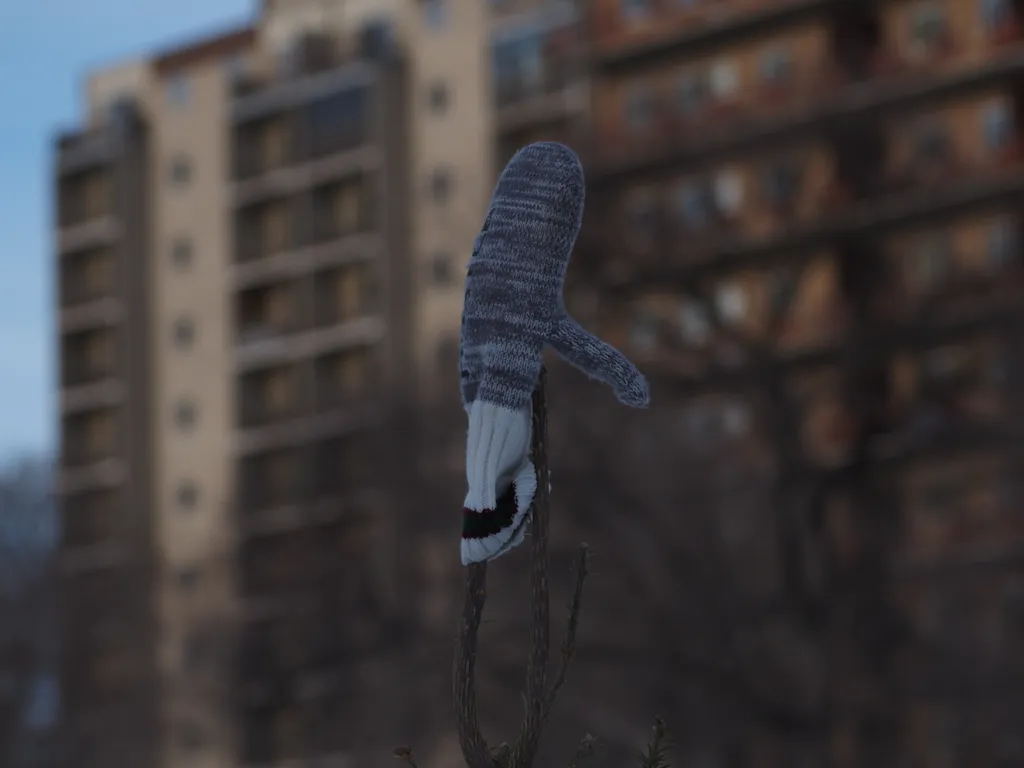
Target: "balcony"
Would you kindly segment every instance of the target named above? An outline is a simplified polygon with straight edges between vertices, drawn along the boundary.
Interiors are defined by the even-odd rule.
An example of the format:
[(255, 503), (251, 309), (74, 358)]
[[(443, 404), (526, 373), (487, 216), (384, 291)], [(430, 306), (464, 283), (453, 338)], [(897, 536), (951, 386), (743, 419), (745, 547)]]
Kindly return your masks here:
[(758, 97), (722, 106), (711, 105), (695, 117), (680, 111), (668, 96), (654, 93), (652, 105), (653, 128), (634, 137), (622, 126), (607, 124), (598, 128), (598, 135), (578, 142), (588, 171), (588, 181), (600, 183), (629, 175), (639, 175), (663, 169), (667, 165), (703, 162), (743, 149), (792, 142), (877, 114), (942, 100), (983, 87), (1012, 82), (1024, 72), (1024, 52), (1019, 45), (1010, 45), (986, 60), (958, 62), (954, 57), (942, 68), (918, 68), (893, 64), (893, 57), (883, 51), (873, 54), (867, 76), (856, 75), (850, 66), (834, 61), (822, 62), (804, 82), (782, 94), (762, 90)]
[[(1024, 194), (1024, 184), (1016, 143), (984, 159), (965, 159), (953, 151), (932, 160), (921, 156), (909, 163), (873, 167), (856, 142), (847, 147), (836, 144), (836, 177), (818, 198), (819, 210), (808, 212), (801, 220), (779, 215), (767, 232), (734, 225), (728, 228), (702, 226), (695, 230), (667, 206), (667, 193), (656, 191), (651, 203), (638, 212), (619, 197), (598, 198), (579, 242), (580, 271), (589, 272), (606, 286), (681, 285), (707, 274), (740, 267), (773, 258), (798, 258), (801, 253), (859, 236), (877, 235), (911, 224), (987, 206), (1010, 205)], [(745, 202), (736, 215), (748, 221), (749, 206)]]
[(681, 9), (673, 14), (670, 3), (662, 11), (655, 2), (649, 19), (629, 21), (621, 17), (618, 3), (598, 4), (592, 19), (593, 43), (592, 59), (596, 66), (606, 69), (650, 62), (674, 51), (709, 49), (736, 38), (751, 36), (807, 18), (841, 6), (843, 0), (782, 0), (778, 2), (765, 3), (748, 0), (728, 0), (724, 2), (706, 3), (694, 10)]
[(235, 264), (232, 269), (235, 290), (243, 290), (286, 281), (291, 281), (325, 269), (359, 265), (377, 260), (384, 252), (384, 237), (378, 232), (361, 232), (348, 234), (338, 231), (333, 239), (325, 239), (305, 245), (296, 245), (265, 256), (255, 246), (244, 251), (253, 258)]
[(546, 70), (539, 82), (515, 80), (502, 82), (496, 85), (496, 121), (499, 132), (509, 133), (540, 124), (555, 122), (583, 111), (586, 107), (589, 94), (585, 83), (565, 69)]
[(61, 461), (63, 467), (74, 468), (98, 463), (112, 457), (117, 453), (120, 443), (118, 432), (117, 410), (110, 408), (66, 416), (62, 424)]
[(108, 378), (87, 384), (71, 387), (62, 388), (60, 394), (60, 408), (62, 414), (71, 414), (119, 405), (124, 402), (125, 392), (123, 382), (114, 378)]
[(90, 464), (61, 470), (59, 482), (59, 490), (62, 495), (71, 495), (90, 491), (114, 488), (121, 486), (127, 480), (127, 474), (124, 462), (119, 457), (112, 457), (94, 462)]
[(103, 127), (64, 135), (59, 138), (57, 167), (60, 176), (69, 176), (110, 164), (115, 156), (114, 138), (109, 128)]
[[(354, 430), (347, 434), (319, 436), (307, 432), (304, 440), (296, 444), (261, 448), (242, 458), (240, 481), (240, 521), (251, 520), (263, 513), (272, 513), (283, 509), (323, 503), (334, 503), (344, 496), (355, 502), (366, 488), (372, 467), (364, 444), (367, 434)], [(366, 427), (369, 420), (364, 418), (359, 424), (353, 423), (356, 427)]]
[(117, 372), (117, 354), (116, 337), (111, 330), (90, 330), (64, 336), (62, 341), (61, 364), (61, 383), (63, 387), (74, 387), (95, 383), (115, 376)]
[(75, 334), (102, 329), (109, 329), (118, 324), (123, 316), (123, 304), (119, 298), (107, 297), (61, 309), (59, 316), (60, 331), (65, 334)]

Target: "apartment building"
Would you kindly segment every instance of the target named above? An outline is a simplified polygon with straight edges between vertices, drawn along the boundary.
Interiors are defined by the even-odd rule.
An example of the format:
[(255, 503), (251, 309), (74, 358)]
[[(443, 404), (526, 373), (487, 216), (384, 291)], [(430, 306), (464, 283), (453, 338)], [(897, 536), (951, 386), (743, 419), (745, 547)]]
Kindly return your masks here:
[[(1024, 176), (1021, 152), (1024, 6), (1008, 0), (969, 0), (652, 2), (648, 0), (597, 0), (591, 5), (592, 132), (582, 144), (589, 176), (589, 211), (575, 264), (580, 282), (594, 286), (604, 334), (652, 374), (661, 399), (687, 394), (682, 423), (696, 445), (728, 446), (733, 461), (763, 461), (765, 436), (783, 401), (795, 411), (771, 449), (821, 470), (857, 466), (862, 486), (877, 490), (871, 504), (837, 489), (826, 516), (839, 558), (856, 559), (873, 506), (883, 518), (885, 582), (880, 588), (907, 634), (887, 651), (896, 661), (882, 673), (845, 661), (855, 640), (838, 638), (833, 651), (844, 676), (829, 748), (815, 758), (833, 765), (1012, 765), (1024, 759), (1018, 724), (1024, 696), (1024, 673), (1019, 654), (1024, 587), (1018, 455), (1010, 439), (1019, 423), (1019, 311), (1023, 278), (1020, 242)], [(800, 753), (754, 740), (743, 765), (792, 765)]]
[[(400, 639), (394, 621), (409, 605), (402, 592), (401, 523), (395, 509), (415, 508), (381, 491), (402, 487), (381, 474), (374, 435), (392, 416), (394, 403), (424, 403), (454, 385), (462, 271), (493, 184), (486, 9), (473, 0), (381, 4), (267, 0), (253, 25), (94, 73), (89, 79), (84, 127), (60, 137), (56, 147), (57, 245), (60, 314), (62, 445), (61, 497), (64, 618), (71, 643), (64, 661), (64, 747), (79, 765), (258, 766), (317, 757), (341, 763), (355, 749), (374, 745), (373, 694), (401, 669), (378, 659)], [(438, 543), (415, 567), (438, 570), (445, 554)]]

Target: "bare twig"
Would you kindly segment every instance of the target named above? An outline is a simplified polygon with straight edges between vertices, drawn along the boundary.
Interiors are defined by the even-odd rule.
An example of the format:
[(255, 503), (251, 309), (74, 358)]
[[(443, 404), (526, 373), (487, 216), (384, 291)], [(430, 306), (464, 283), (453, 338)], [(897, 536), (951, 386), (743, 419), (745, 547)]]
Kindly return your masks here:
[(653, 728), (653, 735), (651, 740), (648, 744), (645, 752), (641, 752), (639, 756), (639, 768), (669, 768), (668, 755), (668, 746), (666, 742), (666, 730), (664, 722), (659, 718), (655, 718)]
[(394, 757), (403, 761), (411, 767), (409, 768), (419, 768), (414, 758), (410, 747), (397, 747), (393, 753)]
[(562, 644), (559, 665), (550, 691), (545, 704), (544, 721), (548, 716), (559, 691), (564, 684), (567, 677), (568, 669), (576, 650), (576, 640), (584, 583), (589, 573), (590, 552), (587, 544), (580, 544), (575, 565), (575, 583), (573, 595), (568, 608), (568, 620)]
[(453, 678), (457, 728), (460, 745), (468, 768), (492, 768), (494, 761), (480, 728), (476, 708), (475, 667), (478, 645), (478, 633), (486, 597), (487, 562), (468, 565), (462, 614), (457, 640)]
[(590, 734), (586, 734), (581, 741), (569, 765), (569, 768), (579, 768), (582, 762), (588, 758), (593, 756), (596, 744), (596, 739)]
[(549, 471), (547, 437), (546, 371), (542, 368), (533, 397), (531, 457), (537, 472), (537, 489), (533, 505), (531, 524), (532, 541), (531, 562), (531, 618), (530, 653), (527, 666), (527, 708), (519, 738), (513, 751), (511, 768), (529, 768), (535, 757), (547, 708), (546, 678), (550, 646), (550, 605), (547, 572), (547, 543), (549, 524), (550, 475)]

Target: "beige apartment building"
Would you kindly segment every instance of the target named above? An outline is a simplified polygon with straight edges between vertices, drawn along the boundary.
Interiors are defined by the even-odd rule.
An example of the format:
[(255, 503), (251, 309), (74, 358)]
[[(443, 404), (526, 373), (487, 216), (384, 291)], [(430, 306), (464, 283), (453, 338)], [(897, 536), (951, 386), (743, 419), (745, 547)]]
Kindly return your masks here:
[[(69, 644), (65, 660), (64, 743), (66, 759), (76, 766), (267, 766), (316, 757), (325, 765), (349, 765), (354, 750), (378, 747), (370, 725), (340, 715), (394, 673), (370, 660), (374, 675), (348, 669), (387, 643), (381, 628), (399, 612), (400, 537), (366, 443), (392, 403), (424, 404), (453, 393), (463, 270), (494, 179), (487, 6), (474, 0), (355, 2), (265, 0), (253, 25), (97, 71), (88, 78), (83, 126), (59, 138), (55, 162), (60, 323), (64, 613)], [(435, 568), (446, 556), (440, 543), (426, 555)]]

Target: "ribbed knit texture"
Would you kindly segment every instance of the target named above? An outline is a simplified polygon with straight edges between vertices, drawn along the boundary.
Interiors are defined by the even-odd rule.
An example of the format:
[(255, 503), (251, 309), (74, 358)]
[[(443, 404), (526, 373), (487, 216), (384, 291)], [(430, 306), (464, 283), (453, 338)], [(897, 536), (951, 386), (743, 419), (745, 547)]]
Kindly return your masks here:
[(538, 478), (528, 459), (530, 443), (530, 401), (540, 373), (545, 343), (571, 364), (611, 387), (620, 403), (643, 408), (650, 402), (647, 384), (639, 372), (619, 351), (585, 331), (566, 311), (563, 295), (566, 270), (583, 216), (585, 179), (577, 155), (561, 144), (542, 142), (523, 147), (510, 161), (499, 178), (482, 229), (475, 242), (468, 270), (461, 330), (460, 375), (462, 401), (470, 417), (467, 444), (467, 490), (461, 557), (464, 564), (495, 558), (522, 542)]

